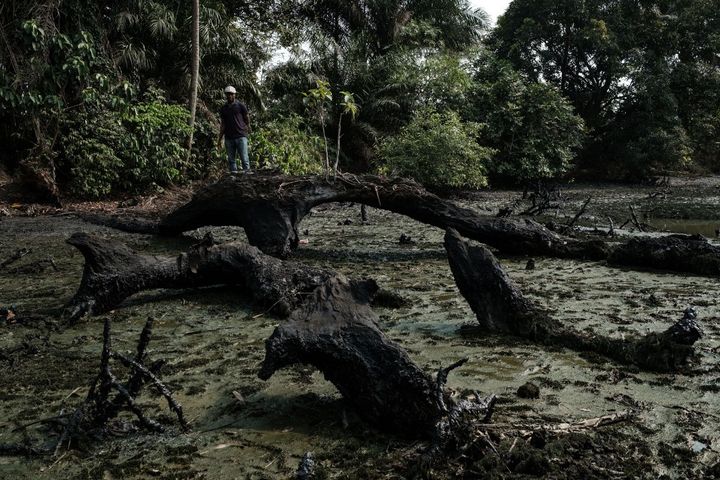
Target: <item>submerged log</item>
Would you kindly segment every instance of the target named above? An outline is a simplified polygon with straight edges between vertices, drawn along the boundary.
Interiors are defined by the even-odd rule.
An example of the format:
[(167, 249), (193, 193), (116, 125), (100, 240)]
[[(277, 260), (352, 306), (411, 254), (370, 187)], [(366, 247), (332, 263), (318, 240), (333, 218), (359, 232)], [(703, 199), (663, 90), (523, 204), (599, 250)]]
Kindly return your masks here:
[(239, 286), (241, 291), (254, 301), (278, 314), (286, 316), (303, 301), (303, 297), (331, 276), (332, 272), (292, 262), (287, 262), (265, 255), (256, 248), (242, 243), (236, 242), (216, 245), (210, 236), (179, 256), (160, 256), (139, 254), (121, 243), (78, 232), (66, 241), (80, 250), (86, 259), (81, 285), (70, 303), (72, 321), (85, 314), (99, 314), (111, 310), (127, 298), (140, 291), (161, 288), (185, 288), (226, 284)]
[(637, 238), (632, 239), (614, 249), (608, 259), (610, 265), (627, 266), (686, 272), (703, 275), (720, 276), (720, 247), (709, 243), (707, 239), (700, 235), (669, 235), (655, 238), (651, 237)]
[(361, 418), (381, 429), (403, 433), (409, 436), (427, 437), (433, 434), (435, 426), (444, 413), (435, 395), (435, 382), (412, 361), (401, 347), (386, 337), (377, 326), (378, 318), (368, 304), (378, 288), (374, 281), (351, 281), (339, 274), (317, 288), (305, 304), (293, 313), (288, 321), (280, 325), (266, 342), (266, 355), (258, 376), (265, 381), (278, 370), (294, 363), (311, 364), (324, 373), (326, 379), (333, 383), (349, 404), (353, 406)]
[(461, 294), (465, 297), (476, 315), (482, 330), (487, 332), (514, 335), (542, 343), (560, 345), (574, 350), (595, 352), (622, 363), (634, 364), (647, 369), (661, 371), (673, 371), (685, 364), (694, 351), (693, 345), (701, 336), (701, 330), (695, 321), (696, 315), (693, 309), (688, 309), (681, 320), (664, 332), (652, 333), (632, 339), (617, 339), (575, 330), (560, 323), (533, 305), (510, 279), (491, 252), (484, 247), (468, 245), (455, 230), (448, 229), (445, 238), (445, 245), (448, 255), (450, 266)]

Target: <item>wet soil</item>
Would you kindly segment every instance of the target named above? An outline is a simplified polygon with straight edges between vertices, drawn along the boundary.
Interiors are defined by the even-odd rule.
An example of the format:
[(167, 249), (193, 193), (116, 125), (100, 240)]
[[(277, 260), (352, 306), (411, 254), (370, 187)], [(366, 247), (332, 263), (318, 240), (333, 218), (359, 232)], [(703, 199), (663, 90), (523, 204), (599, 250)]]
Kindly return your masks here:
[[(302, 261), (330, 267), (354, 277), (371, 277), (410, 301), (399, 309), (377, 309), (383, 331), (406, 348), (414, 361), (431, 373), (465, 356), (471, 361), (450, 376), (449, 386), (459, 393), (473, 391), (500, 396), (493, 422), (507, 426), (506, 433), (493, 438), (497, 452), (458, 465), (452, 462), (437, 468), (435, 478), (660, 478), (720, 478), (720, 303), (716, 278), (608, 268), (604, 263), (537, 258), (535, 270), (525, 270), (527, 257), (504, 257), (500, 260), (527, 295), (565, 322), (615, 337), (665, 329), (690, 305), (696, 306), (706, 335), (698, 344), (699, 356), (686, 372), (670, 375), (648, 373), (566, 350), (548, 348), (501, 336), (482, 337), (473, 332), (474, 316), (456, 289), (442, 247), (443, 232), (394, 214), (369, 209), (369, 223), (361, 223), (359, 206), (333, 205), (316, 211), (302, 223), (304, 242), (295, 257)], [(410, 478), (423, 445), (372, 431), (357, 418), (322, 375), (305, 366), (278, 371), (267, 383), (256, 378), (266, 339), (280, 321), (246, 303), (242, 291), (223, 287), (181, 291), (154, 291), (135, 296), (106, 316), (89, 319), (69, 328), (62, 325), (63, 307), (79, 285), (83, 257), (63, 241), (74, 232), (85, 231), (123, 240), (140, 251), (172, 254), (201, 238), (203, 230), (173, 239), (123, 233), (64, 216), (5, 217), (0, 220), (0, 262), (22, 247), (32, 250), (13, 267), (52, 257), (57, 267), (26, 273), (0, 272), (0, 306), (15, 305), (19, 318), (32, 313), (32, 320), (0, 326), (0, 443), (53, 440), (41, 425), (14, 432), (16, 426), (54, 415), (81, 404), (99, 365), (103, 317), (111, 317), (116, 350), (132, 350), (147, 316), (157, 319), (149, 357), (168, 361), (161, 375), (174, 391), (194, 429), (180, 434), (161, 398), (148, 391), (139, 398), (148, 413), (171, 426), (166, 434), (122, 433), (54, 458), (0, 457), (0, 479), (138, 479), (143, 478), (282, 479), (291, 477), (304, 451), (314, 451), (319, 478)], [(607, 214), (622, 224), (630, 203), (659, 205), (654, 218), (697, 221), (709, 225), (720, 222), (720, 180), (704, 179), (669, 187), (673, 193), (646, 199), (659, 188), (578, 186), (566, 189), (564, 206), (550, 217), (570, 218), (588, 195), (594, 198), (582, 223), (602, 225)], [(555, 425), (627, 410), (637, 411), (635, 420), (576, 434), (550, 435), (541, 441), (522, 439), (514, 443), (513, 428), (531, 424)], [(519, 192), (484, 192), (462, 202), (490, 214), (514, 199)], [(539, 399), (520, 399), (515, 393), (527, 381), (540, 387)], [(213, 228), (219, 240), (245, 239), (241, 229)], [(416, 243), (402, 246), (397, 240), (404, 232)]]

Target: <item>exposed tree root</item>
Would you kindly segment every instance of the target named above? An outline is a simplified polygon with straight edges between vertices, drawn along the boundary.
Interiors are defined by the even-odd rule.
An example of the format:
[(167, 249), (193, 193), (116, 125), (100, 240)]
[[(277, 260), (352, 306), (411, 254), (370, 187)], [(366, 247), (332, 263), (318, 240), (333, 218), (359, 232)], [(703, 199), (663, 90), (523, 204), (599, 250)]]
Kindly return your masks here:
[(378, 286), (372, 281), (351, 281), (338, 274), (317, 288), (307, 302), (292, 314), (289, 320), (278, 327), (266, 342), (266, 355), (259, 374), (260, 379), (268, 380), (278, 369), (297, 363), (308, 363), (322, 371), (327, 379), (335, 385), (346, 400), (367, 422), (381, 429), (403, 433), (409, 436), (429, 436), (442, 416), (442, 408), (436, 399), (434, 382), (412, 361), (401, 347), (387, 338), (377, 327), (377, 317), (368, 305)]
[(80, 250), (86, 262), (80, 287), (69, 304), (72, 321), (86, 314), (98, 314), (111, 310), (128, 297), (140, 291), (159, 288), (184, 288), (224, 284), (240, 286), (242, 291), (259, 304), (281, 315), (286, 315), (303, 301), (306, 295), (330, 276), (331, 272), (293, 262), (287, 262), (262, 254), (257, 248), (238, 242), (216, 245), (210, 236), (187, 252), (175, 257), (164, 257), (139, 254), (118, 242), (77, 232), (67, 242)]
[(437, 434), (439, 422), (445, 421), (461, 409), (469, 410), (469, 405), (454, 405), (444, 388), (449, 371), (465, 362), (460, 362), (440, 372), (435, 381), (415, 364), (401, 347), (386, 337), (377, 326), (377, 317), (368, 305), (378, 286), (372, 281), (351, 281), (338, 274), (316, 289), (306, 303), (293, 313), (288, 321), (279, 326), (266, 342), (266, 355), (259, 374), (260, 378), (267, 380), (279, 369), (295, 363), (309, 363), (324, 373), (326, 379), (334, 384), (348, 403), (354, 407), (360, 417), (377, 428), (410, 437), (427, 438)]
[(488, 332), (514, 335), (543, 343), (561, 345), (575, 350), (596, 352), (622, 363), (634, 364), (650, 370), (673, 371), (685, 364), (694, 351), (693, 345), (703, 334), (695, 321), (696, 313), (689, 308), (681, 320), (664, 332), (650, 334), (632, 339), (616, 339), (579, 331), (566, 327), (535, 307), (520, 291), (510, 279), (489, 250), (481, 246), (469, 246), (453, 229), (447, 229), (445, 243), (452, 272), (461, 293), (466, 299), (475, 313), (482, 330)]
[[(418, 455), (415, 467), (410, 469), (413, 474), (428, 478), (438, 478), (438, 473), (443, 472), (451, 478), (497, 478), (521, 476), (537, 477), (549, 474), (552, 467), (547, 457), (557, 455), (557, 446), (546, 449), (546, 444), (572, 444), (579, 440), (583, 443), (587, 443), (587, 435), (595, 430), (620, 423), (632, 421), (637, 416), (631, 411), (622, 411), (595, 418), (560, 424), (525, 423), (521, 422), (515, 423), (490, 424), (486, 422), (471, 422), (466, 421), (458, 423), (451, 440), (441, 444), (433, 443), (431, 447)], [(605, 468), (595, 466), (599, 472), (607, 473)], [(601, 475), (593, 478), (614, 478), (614, 476)], [(485, 469), (496, 472), (494, 476), (485, 471)], [(556, 478), (552, 474), (549, 478)]]
[[(108, 422), (116, 417), (123, 410), (131, 411), (136, 417), (141, 427), (151, 431), (164, 432), (164, 427), (154, 420), (147, 418), (135, 400), (145, 384), (151, 384), (166, 400), (170, 408), (176, 415), (182, 429), (187, 431), (190, 427), (183, 415), (182, 407), (173, 397), (170, 391), (156, 375), (162, 363), (155, 363), (149, 367), (144, 366), (147, 347), (151, 337), (153, 320), (149, 317), (140, 336), (135, 357), (133, 360), (111, 350), (110, 320), (105, 319), (103, 333), (103, 346), (101, 358), (100, 372), (93, 383), (84, 403), (69, 416), (56, 447), (56, 452), (78, 439), (101, 435), (106, 430)], [(112, 372), (110, 361), (114, 357), (130, 368), (131, 374), (127, 382), (121, 383)]]

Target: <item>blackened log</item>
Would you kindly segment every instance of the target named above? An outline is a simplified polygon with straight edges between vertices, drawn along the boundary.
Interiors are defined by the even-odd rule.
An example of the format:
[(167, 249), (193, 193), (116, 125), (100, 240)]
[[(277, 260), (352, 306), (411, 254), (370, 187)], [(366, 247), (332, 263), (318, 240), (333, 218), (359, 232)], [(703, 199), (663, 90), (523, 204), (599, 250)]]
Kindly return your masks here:
[(608, 264), (620, 266), (630, 266), (672, 271), (680, 271), (703, 275), (715, 276), (720, 275), (720, 247), (712, 244), (706, 239), (700, 235), (669, 235), (661, 237), (645, 237), (632, 239), (614, 249), (608, 259)]
[(574, 350), (595, 352), (622, 363), (634, 364), (647, 369), (661, 371), (673, 371), (684, 365), (694, 352), (693, 345), (701, 336), (701, 331), (695, 320), (696, 314), (690, 308), (681, 320), (664, 332), (652, 333), (632, 339), (616, 339), (579, 331), (563, 325), (532, 304), (511, 280), (490, 251), (482, 246), (472, 246), (465, 242), (456, 231), (448, 228), (445, 238), (445, 244), (451, 269), (461, 294), (465, 297), (476, 315), (482, 330), (489, 333), (509, 334), (529, 339), (540, 343), (560, 345)]
[(106, 312), (114, 308), (127, 298), (140, 291), (161, 288), (185, 288), (218, 285), (239, 285), (238, 290), (260, 305), (269, 308), (277, 314), (286, 316), (303, 301), (303, 297), (331, 276), (332, 272), (292, 262), (284, 262), (276, 258), (265, 255), (256, 248), (239, 242), (216, 245), (210, 240), (204, 241), (179, 256), (156, 256), (137, 253), (120, 242), (104, 239), (83, 233), (76, 233), (66, 241), (80, 250), (86, 259), (81, 285), (70, 303), (72, 320), (86, 314), (98, 314)]
[(717, 275), (720, 262), (720, 248), (703, 246), (698, 242), (679, 242), (669, 237), (661, 241), (669, 251), (663, 255), (635, 252), (634, 248), (652, 248), (654, 239), (637, 239), (620, 245), (596, 239), (582, 240), (558, 234), (530, 219), (489, 217), (437, 197), (412, 180), (366, 175), (358, 176), (344, 175), (331, 182), (320, 176), (288, 176), (270, 172), (257, 172), (251, 175), (228, 176), (199, 190), (188, 203), (177, 208), (158, 223), (133, 217), (83, 215), (86, 220), (132, 232), (175, 235), (204, 226), (240, 226), (244, 228), (250, 244), (259, 247), (264, 253), (283, 258), (289, 256), (299, 245), (299, 226), (304, 217), (317, 205), (334, 202), (354, 202), (394, 212), (442, 229), (453, 228), (465, 237), (488, 245), (506, 254), (512, 254), (595, 260), (607, 260), (610, 256), (612, 265), (619, 266), (657, 268), (682, 272)]
[(150, 234), (158, 234), (159, 230), (158, 221), (148, 218), (126, 215), (116, 215), (104, 213), (92, 212), (80, 212), (75, 214), (79, 218), (89, 223), (102, 225), (119, 230), (131, 233)]
[(378, 327), (378, 318), (368, 305), (378, 288), (374, 281), (351, 281), (339, 274), (317, 288), (305, 304), (293, 313), (288, 321), (280, 325), (266, 342), (266, 355), (259, 374), (260, 379), (268, 380), (279, 368), (298, 363), (311, 364), (324, 373), (326, 379), (333, 383), (348, 403), (354, 407), (360, 417), (379, 429), (399, 433), (409, 437), (431, 437), (436, 430), (436, 425), (447, 412), (437, 400), (435, 381), (415, 364), (401, 347), (386, 337)]

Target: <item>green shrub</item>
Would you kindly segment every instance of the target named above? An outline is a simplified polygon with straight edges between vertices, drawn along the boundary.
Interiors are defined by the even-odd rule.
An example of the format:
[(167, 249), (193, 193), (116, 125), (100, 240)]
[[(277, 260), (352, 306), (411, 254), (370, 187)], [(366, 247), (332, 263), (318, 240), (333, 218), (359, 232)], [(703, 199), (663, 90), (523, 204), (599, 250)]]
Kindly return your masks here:
[(475, 83), (470, 100), (463, 112), (466, 119), (481, 122), (488, 126), (482, 133), (483, 143), (497, 149), (498, 153), (487, 167), (491, 177), (522, 184), (540, 180), (560, 177), (572, 167), (574, 159), (584, 140), (584, 124), (582, 119), (574, 113), (572, 106), (555, 87), (530, 81), (517, 72), (506, 62), (497, 59), (488, 53), (482, 52), (473, 65)]
[(103, 115), (94, 116), (84, 113), (76, 115), (64, 126), (68, 133), (61, 138), (61, 156), (60, 167), (67, 179), (65, 183), (70, 193), (81, 197), (94, 198), (99, 198), (110, 194), (117, 185), (123, 170), (124, 162), (118, 155), (121, 151), (120, 147), (123, 137), (127, 134), (120, 123), (117, 115), (113, 116), (110, 112), (104, 112)]
[(211, 119), (203, 115), (199, 115), (196, 119), (191, 161), (186, 167), (185, 175), (191, 180), (207, 178), (212, 175), (219, 174), (227, 169), (226, 165), (227, 161), (226, 152), (222, 149), (216, 148), (218, 133), (217, 123), (215, 119)]
[(321, 138), (310, 133), (299, 116), (293, 115), (289, 117), (282, 117), (265, 123), (251, 132), (249, 139), (249, 147), (251, 163), (255, 168), (276, 168), (287, 174), (299, 175), (317, 173), (321, 172), (323, 167), (323, 143)]
[(83, 109), (69, 111), (63, 118), (59, 142), (61, 157), (58, 163), (60, 180), (67, 186), (69, 192), (80, 197), (97, 198), (120, 192), (140, 193), (189, 178), (186, 172), (197, 173), (198, 169), (188, 162), (185, 142), (189, 133), (188, 119), (189, 113), (184, 107), (165, 103), (156, 90), (151, 90), (152, 97), (143, 102), (128, 105), (115, 103), (112, 96), (104, 97), (100, 96), (100, 100), (86, 103)]
[(487, 186), (486, 167), (495, 151), (479, 145), (478, 138), (483, 126), (476, 123), (463, 123), (456, 112), (451, 111), (440, 113), (432, 109), (426, 108), (418, 111), (408, 125), (402, 128), (398, 135), (388, 137), (379, 144), (379, 155), (384, 163), (381, 169), (382, 173), (411, 177), (424, 184), (439, 187), (478, 188)]
[(123, 116), (122, 122), (128, 133), (123, 139), (123, 150), (121, 154), (124, 160), (124, 173), (120, 186), (127, 191), (140, 192), (156, 186), (166, 185), (181, 180), (181, 175), (189, 165), (186, 159), (187, 151), (184, 146), (190, 130), (188, 123), (189, 111), (183, 106), (163, 103), (156, 100), (149, 103), (142, 103), (131, 106)]

